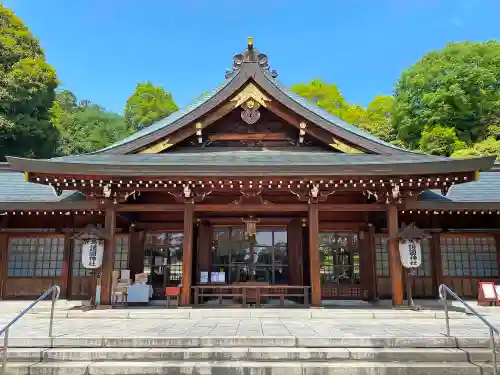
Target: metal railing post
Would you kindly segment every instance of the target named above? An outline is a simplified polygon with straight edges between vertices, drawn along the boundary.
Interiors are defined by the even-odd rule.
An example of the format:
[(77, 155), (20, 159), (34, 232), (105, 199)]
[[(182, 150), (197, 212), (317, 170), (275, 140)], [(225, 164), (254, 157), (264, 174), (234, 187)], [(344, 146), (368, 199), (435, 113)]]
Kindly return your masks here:
[(443, 299), (444, 303), (445, 318), (446, 330), (446, 334), (449, 338), (450, 334), (449, 315), (447, 301), (447, 293), (444, 293)]
[(9, 335), (9, 328), (7, 328), (4, 333), (4, 343), (3, 347), (2, 364), (2, 375), (5, 375), (7, 370), (7, 354)]
[(447, 286), (445, 284), (441, 284), (438, 289), (440, 298), (444, 301), (445, 305), (446, 331), (448, 338), (450, 335), (449, 319), (447, 301), (447, 296), (448, 294), (454, 299), (460, 302), (477, 318), (489, 328), (491, 343), (492, 356), (493, 375), (498, 375), (497, 363), (496, 354), (496, 344), (495, 340), (496, 336), (500, 336), (500, 331), (496, 328), (485, 318), (481, 315), (466, 302), (461, 298)]
[(53, 331), (53, 324), (55, 305), (58, 299), (60, 294), (60, 290), (59, 286), (55, 285), (43, 293), (40, 297), (21, 312), (5, 326), (0, 329), (0, 336), (4, 335), (4, 340), (2, 360), (1, 375), (7, 375), (7, 357), (8, 347), (9, 333), (10, 327), (14, 324), (20, 319), (36, 305), (45, 298), (50, 295), (52, 296), (51, 309), (50, 319), (49, 324), (49, 336), (52, 347)]
[(493, 371), (493, 375), (497, 375), (497, 367), (496, 354), (496, 350), (495, 335), (493, 329), (490, 328), (491, 347), (492, 351), (492, 355), (493, 355), (492, 359)]

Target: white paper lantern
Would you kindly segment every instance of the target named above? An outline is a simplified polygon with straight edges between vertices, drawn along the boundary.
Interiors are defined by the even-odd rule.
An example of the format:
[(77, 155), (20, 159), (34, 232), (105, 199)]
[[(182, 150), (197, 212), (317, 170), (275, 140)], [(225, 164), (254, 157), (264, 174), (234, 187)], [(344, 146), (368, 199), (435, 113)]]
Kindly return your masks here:
[(399, 249), (400, 257), (402, 265), (406, 268), (417, 268), (421, 265), (422, 261), (422, 257), (421, 246), (420, 241), (411, 239), (409, 240), (400, 240), (399, 245)]
[(101, 267), (103, 259), (103, 249), (104, 251), (103, 241), (96, 239), (89, 239), (85, 240), (82, 246), (82, 264), (84, 268), (91, 269), (96, 269)]

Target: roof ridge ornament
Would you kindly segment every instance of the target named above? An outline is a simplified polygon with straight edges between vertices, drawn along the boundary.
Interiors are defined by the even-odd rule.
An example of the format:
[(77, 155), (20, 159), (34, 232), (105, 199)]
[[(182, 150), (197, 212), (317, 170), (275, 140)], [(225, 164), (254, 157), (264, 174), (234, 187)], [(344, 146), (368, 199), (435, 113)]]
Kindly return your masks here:
[(231, 71), (226, 71), (225, 77), (227, 78), (231, 77), (232, 74), (240, 69), (243, 63), (258, 63), (264, 71), (270, 72), (272, 78), (276, 78), (279, 74), (274, 70), (270, 71), (270, 68), (267, 55), (259, 52), (255, 47), (254, 49), (253, 38), (249, 36), (248, 41), (247, 49), (241, 53), (234, 56), (233, 61), (233, 66)]

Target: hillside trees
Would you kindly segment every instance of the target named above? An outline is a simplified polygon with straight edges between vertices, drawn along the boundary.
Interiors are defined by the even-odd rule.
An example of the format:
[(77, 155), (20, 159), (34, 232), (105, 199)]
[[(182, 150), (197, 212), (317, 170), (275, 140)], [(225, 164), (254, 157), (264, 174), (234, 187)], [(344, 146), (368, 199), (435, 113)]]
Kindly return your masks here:
[[(424, 135), (427, 134), (425, 128), (438, 127), (433, 130), (435, 136), (441, 130), (441, 138), (451, 140), (450, 128), (455, 132), (456, 136), (462, 143), (455, 144), (454, 148), (458, 150), (464, 147), (464, 143), (470, 147), (475, 143), (484, 141), (491, 135), (490, 128), (500, 125), (500, 44), (497, 40), (484, 43), (461, 42), (448, 44), (444, 49), (427, 54), (415, 64), (404, 71), (396, 85), (395, 90), (392, 118), (398, 137), (412, 148), (418, 148)], [(429, 151), (426, 145), (423, 150)], [(450, 151), (448, 147), (446, 153)]]
[(52, 105), (58, 83), (55, 70), (45, 61), (45, 57), (38, 41), (18, 17), (0, 3), (0, 149), (0, 162), (7, 155), (12, 155), (30, 157), (48, 157), (52, 155), (57, 146), (58, 136), (57, 131), (50, 121), (49, 109)]

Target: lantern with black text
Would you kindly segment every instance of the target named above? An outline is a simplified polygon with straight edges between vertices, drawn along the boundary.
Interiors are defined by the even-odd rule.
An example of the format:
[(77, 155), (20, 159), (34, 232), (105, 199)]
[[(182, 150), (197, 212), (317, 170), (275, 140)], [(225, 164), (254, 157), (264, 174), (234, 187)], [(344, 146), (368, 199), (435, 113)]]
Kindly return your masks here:
[(85, 239), (82, 245), (82, 264), (84, 268), (91, 269), (96, 269), (102, 266), (103, 257), (104, 245), (102, 240), (94, 239)]
[(417, 268), (421, 265), (422, 261), (422, 255), (421, 244), (420, 240), (412, 239), (400, 239), (399, 244), (399, 251), (402, 265), (406, 268)]
[(398, 241), (400, 258), (402, 266), (408, 270), (406, 280), (406, 285), (408, 306), (414, 309), (419, 309), (415, 305), (412, 298), (412, 290), (413, 278), (416, 274), (416, 270), (422, 263), (422, 241), (430, 236), (416, 227), (414, 223), (403, 227), (396, 237)]

